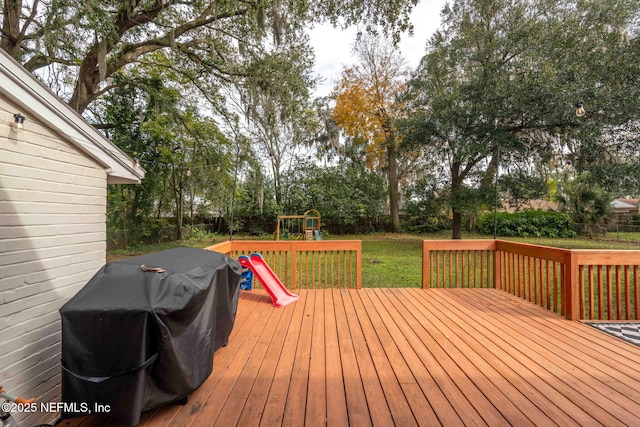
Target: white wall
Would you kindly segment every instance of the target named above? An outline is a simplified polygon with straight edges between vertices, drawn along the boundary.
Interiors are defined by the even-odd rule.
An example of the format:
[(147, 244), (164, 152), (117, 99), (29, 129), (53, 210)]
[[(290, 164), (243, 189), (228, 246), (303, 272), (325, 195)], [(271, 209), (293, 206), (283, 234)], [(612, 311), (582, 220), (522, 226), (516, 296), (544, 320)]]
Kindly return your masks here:
[[(19, 108), (0, 98), (0, 383), (10, 394), (36, 398), (41, 402), (60, 402), (60, 320), (58, 309), (87, 282), (105, 262), (106, 238), (105, 220), (106, 210), (106, 173), (104, 169), (43, 125), (22, 111), (27, 118), (21, 131), (16, 131), (13, 126), (13, 112), (20, 112)], [(53, 421), (58, 414), (37, 414), (26, 416), (15, 416), (27, 425)]]

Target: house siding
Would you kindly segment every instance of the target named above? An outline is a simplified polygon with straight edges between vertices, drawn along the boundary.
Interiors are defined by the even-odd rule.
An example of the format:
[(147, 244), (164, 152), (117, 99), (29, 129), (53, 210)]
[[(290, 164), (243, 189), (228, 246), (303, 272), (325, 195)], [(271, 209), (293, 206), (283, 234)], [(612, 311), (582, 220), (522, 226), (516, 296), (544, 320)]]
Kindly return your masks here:
[[(103, 167), (85, 155), (62, 137), (28, 116), (23, 130), (17, 132), (12, 128), (13, 116), (11, 111), (21, 111), (5, 99), (0, 99), (0, 384), (11, 394), (37, 398), (41, 402), (60, 401), (61, 356), (59, 308), (84, 285), (105, 262), (106, 244), (106, 194), (107, 174)], [(26, 425), (54, 421), (58, 413), (13, 414)]]

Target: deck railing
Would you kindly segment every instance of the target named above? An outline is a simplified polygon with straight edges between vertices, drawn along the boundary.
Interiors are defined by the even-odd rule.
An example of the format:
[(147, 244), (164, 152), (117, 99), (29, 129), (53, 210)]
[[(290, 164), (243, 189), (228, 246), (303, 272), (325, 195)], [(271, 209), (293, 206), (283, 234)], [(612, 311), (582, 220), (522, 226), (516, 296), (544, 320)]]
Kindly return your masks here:
[(235, 258), (241, 255), (249, 255), (253, 253), (260, 253), (274, 272), (289, 289), (319, 288), (362, 288), (362, 241), (350, 240), (306, 241), (254, 241), (250, 240), (238, 241), (234, 240), (225, 242), (205, 248), (223, 253)]
[(580, 319), (601, 320), (607, 319), (618, 320), (640, 320), (640, 279), (639, 275), (640, 257), (640, 251), (615, 251), (578, 250), (572, 251), (579, 269), (578, 273), (579, 293), (579, 300), (583, 302), (580, 306)]
[(501, 289), (574, 320), (580, 319), (593, 320), (640, 320), (640, 251), (592, 250), (570, 250), (498, 240), (437, 240), (423, 242), (423, 287), (492, 287)]

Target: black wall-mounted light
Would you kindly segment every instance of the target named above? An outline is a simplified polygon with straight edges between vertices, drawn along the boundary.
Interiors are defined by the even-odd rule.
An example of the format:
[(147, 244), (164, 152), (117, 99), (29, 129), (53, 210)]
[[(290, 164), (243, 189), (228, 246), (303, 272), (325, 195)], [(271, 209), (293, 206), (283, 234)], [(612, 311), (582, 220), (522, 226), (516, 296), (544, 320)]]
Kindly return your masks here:
[(575, 104), (576, 111), (576, 115), (577, 117), (581, 117), (585, 115), (585, 110), (582, 102), (579, 102)]
[(25, 117), (19, 113), (15, 113), (17, 114), (14, 114), (15, 125), (17, 129), (23, 129), (24, 125)]

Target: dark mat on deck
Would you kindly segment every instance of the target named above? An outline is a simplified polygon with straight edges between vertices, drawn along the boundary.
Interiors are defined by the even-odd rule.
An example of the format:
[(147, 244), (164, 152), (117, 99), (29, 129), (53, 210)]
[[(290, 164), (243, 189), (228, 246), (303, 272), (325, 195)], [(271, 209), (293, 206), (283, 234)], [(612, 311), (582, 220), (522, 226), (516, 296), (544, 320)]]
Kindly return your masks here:
[(585, 322), (589, 325), (633, 344), (640, 346), (640, 322)]

